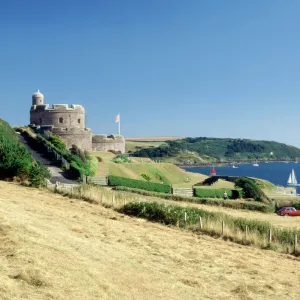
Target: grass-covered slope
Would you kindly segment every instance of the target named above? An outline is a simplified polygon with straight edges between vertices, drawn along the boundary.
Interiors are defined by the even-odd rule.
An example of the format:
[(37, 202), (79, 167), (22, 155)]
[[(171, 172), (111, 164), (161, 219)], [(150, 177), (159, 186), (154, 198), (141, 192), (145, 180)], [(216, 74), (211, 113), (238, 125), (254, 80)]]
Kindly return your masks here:
[(272, 141), (263, 141), (243, 139), (213, 138), (200, 137), (198, 138), (188, 138), (180, 140), (170, 141), (166, 141), (164, 145), (156, 147), (140, 149), (133, 154), (134, 156), (141, 157), (149, 157), (153, 159), (159, 159), (172, 162), (194, 164), (204, 162), (208, 162), (250, 160), (256, 159), (263, 160), (292, 160), (300, 158), (300, 149), (289, 145)]

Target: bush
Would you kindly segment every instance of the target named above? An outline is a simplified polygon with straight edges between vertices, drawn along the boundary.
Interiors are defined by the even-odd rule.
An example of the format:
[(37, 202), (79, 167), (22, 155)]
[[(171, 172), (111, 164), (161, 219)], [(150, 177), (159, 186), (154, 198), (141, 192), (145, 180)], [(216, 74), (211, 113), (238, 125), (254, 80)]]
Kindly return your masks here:
[(215, 189), (199, 188), (195, 188), (194, 190), (194, 194), (196, 197), (211, 198), (223, 198), (224, 192), (226, 191), (228, 198), (233, 199), (242, 198), (243, 196), (243, 194), (241, 190), (237, 190), (221, 189)]
[(263, 201), (267, 199), (266, 195), (265, 195), (260, 187), (256, 184), (255, 180), (249, 178), (243, 177), (241, 177), (236, 180), (235, 181), (235, 186), (243, 189), (245, 197), (254, 199), (257, 201)]
[(151, 177), (148, 175), (143, 173), (142, 175), (141, 173), (141, 177), (145, 179), (147, 181), (151, 181)]
[(66, 145), (64, 141), (61, 137), (55, 135), (51, 135), (53, 136), (50, 136), (48, 140), (49, 140), (49, 142), (53, 144), (56, 148), (62, 151), (66, 151), (67, 150)]
[(115, 156), (112, 160), (113, 162), (118, 163), (130, 163), (131, 161), (131, 160), (127, 155), (121, 154), (119, 154)]
[(152, 192), (144, 190), (126, 187), (118, 186), (113, 189), (120, 191), (124, 191), (136, 193), (142, 195), (153, 197), (158, 197), (163, 199), (170, 200), (185, 202), (201, 204), (213, 206), (225, 207), (235, 209), (240, 209), (254, 211), (258, 211), (266, 213), (274, 212), (274, 207), (270, 205), (267, 205), (260, 203), (252, 201), (227, 200), (227, 201), (215, 199), (208, 199), (210, 198), (203, 199), (195, 197), (188, 197), (177, 195), (160, 193), (156, 192)]
[(108, 183), (109, 181), (109, 185), (114, 186), (122, 186), (134, 188), (139, 188), (139, 189), (151, 191), (165, 193), (170, 193), (171, 191), (171, 186), (166, 184), (161, 184), (143, 181), (141, 180), (135, 180), (133, 179), (116, 176), (109, 176)]
[(39, 187), (44, 185), (45, 183), (45, 179), (49, 179), (51, 176), (51, 174), (49, 170), (43, 167), (41, 163), (39, 162), (37, 162), (33, 164), (30, 170), (29, 175), (30, 185), (35, 187)]
[[(25, 181), (29, 180), (31, 185), (35, 186), (44, 184), (46, 178), (50, 177), (50, 172), (33, 159), (33, 158), (27, 149), (20, 143), (18, 138), (14, 130), (10, 127), (8, 123), (0, 119), (0, 178), (9, 178), (18, 177), (20, 181)], [(40, 183), (37, 183), (37, 176), (39, 179)]]

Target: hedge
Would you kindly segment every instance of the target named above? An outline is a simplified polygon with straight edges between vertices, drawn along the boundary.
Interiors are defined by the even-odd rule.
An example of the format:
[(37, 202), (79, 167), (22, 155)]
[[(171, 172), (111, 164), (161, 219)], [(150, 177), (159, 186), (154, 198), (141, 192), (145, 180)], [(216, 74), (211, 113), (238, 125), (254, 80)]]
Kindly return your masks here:
[(265, 213), (270, 213), (275, 211), (274, 206), (251, 201), (228, 200), (224, 201), (223, 199), (211, 199), (207, 198), (203, 199), (196, 197), (188, 197), (177, 195), (160, 193), (156, 192), (152, 192), (144, 190), (126, 187), (118, 186), (113, 189), (120, 191), (130, 192), (151, 197), (156, 197), (164, 199), (169, 200), (184, 202), (202, 204), (212, 206), (227, 207), (227, 208), (247, 210), (253, 211), (257, 211)]
[(226, 190), (228, 198), (233, 199), (242, 198), (243, 196), (243, 194), (241, 190), (233, 189), (232, 190), (228, 189), (215, 189), (199, 188), (195, 188), (194, 190), (194, 194), (196, 197), (211, 198), (223, 198), (224, 193)]
[(133, 179), (116, 176), (109, 176), (108, 181), (109, 185), (114, 186), (121, 186), (140, 189), (150, 191), (163, 193), (167, 193), (167, 194), (171, 193), (171, 186), (166, 184), (162, 184)]
[[(261, 237), (263, 243), (270, 229), (272, 230), (272, 241), (288, 246), (294, 246), (294, 238), (295, 234), (299, 235), (299, 231), (294, 229), (283, 229), (272, 226), (269, 222), (238, 217), (234, 217), (220, 212), (212, 212), (200, 209), (188, 207), (184, 207), (173, 205), (166, 205), (153, 202), (132, 202), (123, 206), (120, 210), (120, 212), (133, 216), (144, 218), (153, 221), (162, 223), (166, 225), (175, 225), (182, 226), (198, 224), (200, 215), (204, 220), (205, 224), (208, 222), (216, 222), (221, 223), (221, 220), (225, 222), (227, 228), (237, 229), (243, 232), (247, 230)], [(203, 228), (208, 232), (215, 233), (214, 228)], [(185, 222), (185, 213), (187, 217)]]

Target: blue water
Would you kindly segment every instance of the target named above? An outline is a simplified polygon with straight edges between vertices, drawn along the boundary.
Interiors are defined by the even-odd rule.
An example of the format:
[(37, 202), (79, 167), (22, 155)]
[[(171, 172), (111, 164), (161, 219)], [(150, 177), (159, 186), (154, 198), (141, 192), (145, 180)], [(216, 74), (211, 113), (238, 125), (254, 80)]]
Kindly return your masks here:
[[(238, 176), (246, 176), (259, 178), (268, 180), (269, 181), (276, 185), (287, 186), (287, 182), (290, 172), (294, 169), (298, 182), (300, 182), (300, 163), (297, 164), (293, 162), (285, 163), (277, 162), (272, 163), (259, 163), (259, 167), (255, 167), (251, 164), (245, 164), (235, 165), (239, 168), (232, 168), (232, 166), (222, 167), (215, 167), (217, 175)], [(186, 168), (184, 169), (190, 172), (201, 173), (206, 175), (210, 175), (211, 167), (208, 168)], [(297, 187), (297, 193), (300, 193), (300, 187)]]

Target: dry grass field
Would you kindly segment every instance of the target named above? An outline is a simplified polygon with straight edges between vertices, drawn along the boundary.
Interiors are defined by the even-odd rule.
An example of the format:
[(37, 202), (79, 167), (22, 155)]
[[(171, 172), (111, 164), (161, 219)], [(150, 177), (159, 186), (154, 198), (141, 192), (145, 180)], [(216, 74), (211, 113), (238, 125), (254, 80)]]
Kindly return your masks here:
[(101, 299), (299, 299), (300, 263), (298, 259), (290, 256), (239, 245), (208, 237), (125, 216), (103, 207), (74, 199), (65, 198), (57, 194), (19, 186), (10, 183), (0, 182), (0, 299), (6, 300), (19, 299), (72, 299), (76, 300)]

